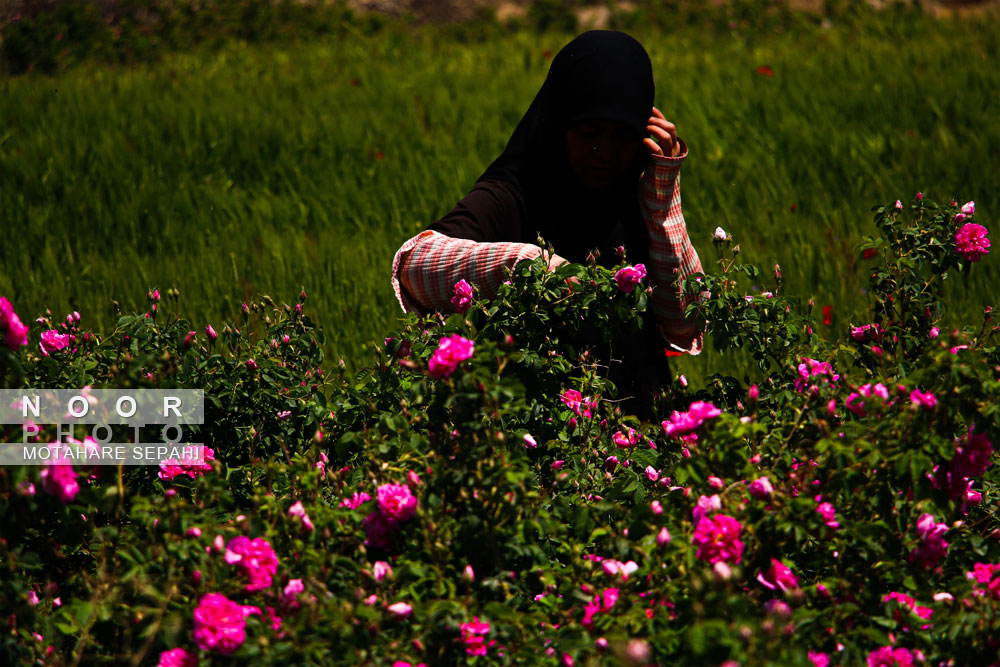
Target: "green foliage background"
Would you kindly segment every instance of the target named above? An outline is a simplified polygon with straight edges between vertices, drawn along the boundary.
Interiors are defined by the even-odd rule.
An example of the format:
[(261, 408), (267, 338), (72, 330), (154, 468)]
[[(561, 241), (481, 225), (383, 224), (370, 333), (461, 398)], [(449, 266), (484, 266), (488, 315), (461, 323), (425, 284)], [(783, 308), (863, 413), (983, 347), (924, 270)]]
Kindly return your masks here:
[[(326, 354), (358, 368), (400, 312), (389, 286), (389, 266), (396, 247), (454, 205), (501, 149), (544, 78), (551, 57), (573, 33), (424, 26), (420, 31), (393, 24), (376, 30), (355, 21), (315, 38), (264, 43), (228, 42), (219, 48), (166, 53), (155, 62), (124, 68), (93, 59), (51, 76), (32, 74), (0, 78), (0, 289), (27, 319), (51, 307), (57, 316), (76, 308), (91, 324), (110, 331), (116, 316), (110, 300), (139, 309), (147, 286), (179, 288), (184, 311), (196, 327), (238, 320), (239, 302), (264, 292), (289, 301), (304, 287), (327, 337)], [(715, 260), (709, 236), (720, 225), (741, 241), (746, 259), (766, 266), (776, 260), (790, 277), (786, 292), (832, 305), (836, 328), (867, 307), (867, 271), (854, 247), (872, 228), (867, 209), (873, 201), (909, 200), (920, 187), (939, 200), (975, 200), (983, 221), (998, 211), (1000, 167), (998, 20), (942, 21), (903, 9), (877, 14), (854, 10), (821, 22), (818, 17), (732, 14), (732, 23), (699, 22), (689, 13), (673, 28), (668, 13), (647, 10), (615, 19), (644, 43), (654, 62), (658, 106), (678, 125), (692, 152), (684, 167), (683, 188), (689, 231), (707, 264)], [(1000, 285), (996, 262), (986, 262), (952, 298), (956, 318), (978, 312)], [(744, 363), (739, 356), (710, 354), (677, 365), (693, 377)], [(756, 72), (762, 64), (774, 70), (773, 78)]]

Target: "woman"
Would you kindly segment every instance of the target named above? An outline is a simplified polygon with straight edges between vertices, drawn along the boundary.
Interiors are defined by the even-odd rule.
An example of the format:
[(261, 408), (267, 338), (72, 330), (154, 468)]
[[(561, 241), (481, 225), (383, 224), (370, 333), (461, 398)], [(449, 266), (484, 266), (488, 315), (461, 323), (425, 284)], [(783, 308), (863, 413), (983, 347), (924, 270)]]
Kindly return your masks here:
[(651, 62), (641, 43), (621, 32), (589, 31), (575, 38), (557, 54), (544, 83), (501, 154), (454, 209), (401, 247), (393, 260), (393, 287), (403, 309), (410, 312), (450, 311), (453, 286), (462, 278), (477, 286), (481, 298), (492, 298), (505, 278), (507, 268), (545, 252), (534, 243), (540, 234), (556, 253), (548, 258), (550, 269), (566, 261), (583, 263), (592, 249), (600, 250), (600, 262), (609, 268), (617, 262), (616, 247), (625, 246), (630, 262), (646, 264), (653, 291), (650, 303), (655, 326), (646, 326), (642, 346), (621, 339), (616, 347), (629, 352), (612, 375), (623, 395), (648, 394), (657, 386), (670, 380), (663, 343), (676, 352), (699, 354), (703, 340), (698, 326), (684, 317), (684, 308), (695, 296), (682, 294), (678, 281), (701, 270), (700, 260), (689, 240), (681, 208), (679, 169), (688, 152), (676, 129), (653, 104), (654, 90)]

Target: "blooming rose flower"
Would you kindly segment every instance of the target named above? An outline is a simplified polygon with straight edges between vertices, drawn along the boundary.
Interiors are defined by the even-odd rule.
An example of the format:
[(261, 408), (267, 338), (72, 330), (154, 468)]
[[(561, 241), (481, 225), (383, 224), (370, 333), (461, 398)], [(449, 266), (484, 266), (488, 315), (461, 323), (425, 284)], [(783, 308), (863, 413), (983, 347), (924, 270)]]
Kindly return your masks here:
[(629, 576), (639, 568), (636, 562), (631, 560), (625, 563), (612, 559), (607, 559), (602, 562), (602, 571), (608, 576), (614, 577), (620, 575), (623, 581), (627, 581)]
[(638, 443), (640, 433), (629, 427), (627, 436), (619, 430), (612, 436), (612, 440), (615, 445), (621, 448), (628, 448), (633, 446)]
[(592, 417), (591, 408), (597, 404), (588, 397), (583, 397), (579, 391), (570, 389), (564, 391), (560, 397), (561, 401), (571, 409), (576, 415), (588, 418)]
[(460, 627), (461, 636), (461, 640), (464, 645), (467, 654), (475, 656), (485, 656), (490, 646), (494, 645), (494, 640), (486, 644), (485, 637), (491, 630), (489, 623), (479, 621), (478, 617), (474, 617), (472, 622), (463, 623)]
[(304, 507), (300, 500), (295, 502), (289, 509), (287, 513), (289, 516), (296, 517), (300, 519), (305, 529), (311, 533), (314, 529), (314, 525), (306, 512)]
[(729, 516), (720, 514), (712, 517), (704, 517), (697, 523), (691, 543), (699, 548), (696, 555), (699, 559), (707, 561), (713, 564), (717, 562), (727, 562), (740, 563), (744, 544), (739, 538), (743, 526), (735, 519)]
[(54, 352), (65, 348), (71, 343), (71, 338), (69, 334), (60, 334), (56, 329), (49, 329), (41, 334), (40, 348), (44, 356), (48, 356)]
[(710, 403), (697, 401), (690, 404), (688, 412), (673, 411), (669, 419), (660, 424), (668, 437), (682, 437), (692, 433), (696, 430), (706, 421), (722, 414), (721, 410)]
[(956, 252), (965, 259), (972, 262), (978, 262), (982, 256), (988, 254), (991, 244), (987, 236), (988, 231), (985, 227), (976, 223), (966, 223), (955, 233)]
[(210, 593), (203, 596), (193, 614), (194, 620), (193, 639), (202, 650), (208, 651), (215, 650), (224, 655), (232, 654), (246, 639), (245, 630), (246, 618), (253, 614), (261, 614), (259, 607), (239, 605), (220, 593)]
[(874, 340), (876, 341), (881, 340), (884, 334), (884, 329), (878, 323), (874, 323), (857, 327), (853, 327), (851, 331), (852, 339), (857, 342), (868, 342)]
[(212, 466), (209, 462), (214, 460), (214, 450), (206, 446), (203, 446), (202, 462), (196, 462), (193, 460), (183, 459), (179, 460), (171, 458), (161, 461), (158, 475), (161, 480), (168, 481), (173, 479), (179, 475), (187, 475), (192, 479), (212, 470)]
[(974, 215), (975, 211), (975, 201), (969, 201), (961, 207), (961, 212), (968, 216)]
[(748, 488), (749, 494), (755, 498), (764, 499), (770, 497), (774, 490), (771, 482), (767, 476), (763, 476), (758, 478), (749, 484)]
[(835, 508), (830, 502), (820, 502), (817, 507), (816, 510), (822, 517), (827, 527), (835, 530), (839, 527), (839, 523), (835, 520), (836, 512)]
[(0, 296), (0, 333), (4, 334), (4, 342), (10, 350), (15, 351), (20, 347), (27, 345), (27, 339), (29, 327), (23, 324), (17, 314), (15, 313), (12, 305), (6, 297)]
[(696, 525), (703, 517), (712, 512), (721, 511), (721, 499), (719, 495), (706, 496), (701, 495), (692, 511), (693, 523)]
[(922, 542), (911, 553), (911, 560), (918, 562), (924, 567), (930, 569), (934, 568), (946, 554), (948, 544), (943, 538), (948, 529), (947, 524), (937, 523), (932, 514), (924, 513), (917, 521), (917, 532)]
[(584, 608), (584, 616), (581, 623), (585, 628), (590, 629), (593, 625), (593, 619), (597, 613), (606, 612), (613, 608), (619, 597), (619, 589), (615, 588), (610, 588), (605, 590), (602, 594), (595, 595), (594, 599), (586, 604)]
[(183, 648), (175, 648), (161, 653), (157, 667), (196, 667), (198, 663), (198, 657), (197, 653), (190, 653)]
[(340, 507), (345, 507), (349, 509), (355, 509), (365, 502), (369, 501), (372, 497), (370, 495), (364, 492), (355, 492), (352, 497), (343, 499), (340, 504)]
[(933, 410), (937, 404), (937, 398), (930, 392), (922, 392), (918, 389), (914, 389), (910, 394), (911, 402), (913, 406), (927, 410)]
[(756, 578), (764, 586), (772, 590), (779, 589), (786, 592), (790, 590), (798, 588), (799, 584), (798, 579), (790, 569), (778, 560), (772, 558), (770, 568), (765, 572), (759, 573)]
[(298, 606), (297, 595), (304, 591), (304, 584), (302, 579), (291, 579), (282, 591), (281, 600), (284, 605), (288, 607), (293, 607)]
[(975, 589), (976, 595), (988, 595), (1000, 601), (1000, 563), (993, 564), (978, 562), (974, 564), (974, 570), (966, 573), (966, 577), (982, 585), (986, 585), (986, 589)]
[(456, 312), (461, 313), (467, 312), (472, 302), (473, 291), (471, 285), (464, 279), (460, 279), (453, 287), (453, 295), (450, 301), (455, 308)]
[(894, 601), (908, 609), (918, 617), (925, 620), (930, 619), (933, 615), (933, 609), (918, 605), (916, 600), (912, 597), (906, 594), (898, 592), (892, 592), (883, 596), (883, 602)]
[(66, 458), (60, 458), (45, 466), (40, 473), (42, 488), (44, 492), (57, 498), (61, 504), (66, 505), (74, 499), (80, 489), (77, 479), (77, 474)]
[(234, 565), (238, 564), (247, 578), (246, 590), (251, 592), (265, 589), (271, 586), (272, 578), (277, 573), (278, 561), (276, 555), (268, 541), (262, 538), (256, 538), (252, 540), (244, 536), (236, 536), (227, 543), (224, 557), (227, 563)]
[(829, 667), (830, 661), (828, 654), (821, 652), (815, 652), (810, 650), (808, 653), (808, 657), (815, 667)]
[(474, 351), (474, 342), (459, 335), (454, 334), (450, 336), (441, 338), (438, 347), (428, 362), (428, 369), (431, 375), (436, 378), (444, 378), (450, 376), (455, 370), (459, 363), (471, 357)]
[(797, 367), (798, 377), (795, 381), (795, 386), (798, 392), (803, 392), (808, 388), (812, 391), (816, 391), (815, 386), (817, 385), (810, 384), (810, 380), (814, 381), (818, 376), (824, 383), (835, 382), (840, 378), (839, 374), (834, 373), (830, 362), (821, 362), (815, 359), (807, 358), (803, 358)]
[(416, 512), (417, 499), (413, 496), (409, 487), (401, 484), (386, 484), (379, 487), (377, 491), (377, 501), (380, 511), (389, 519), (394, 522), (400, 522), (412, 518)]
[(912, 653), (908, 649), (900, 647), (893, 649), (893, 646), (884, 646), (870, 653), (867, 657), (867, 663), (868, 667), (914, 667), (914, 658)]
[(647, 275), (645, 266), (642, 263), (637, 265), (624, 267), (617, 271), (614, 277), (619, 289), (626, 293), (631, 293), (634, 289)]

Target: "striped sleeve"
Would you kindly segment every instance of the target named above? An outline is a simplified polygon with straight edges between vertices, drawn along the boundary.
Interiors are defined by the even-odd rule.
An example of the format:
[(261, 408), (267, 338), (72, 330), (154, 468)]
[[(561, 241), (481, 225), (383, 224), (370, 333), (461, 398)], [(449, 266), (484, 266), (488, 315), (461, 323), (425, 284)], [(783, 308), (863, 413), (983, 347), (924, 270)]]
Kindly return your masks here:
[(507, 276), (507, 270), (522, 260), (534, 258), (543, 253), (540, 247), (530, 244), (506, 242), (488, 243), (450, 237), (434, 231), (424, 231), (404, 243), (394, 257), (392, 271), (392, 286), (403, 311), (424, 314), (435, 311), (454, 312), (454, 307), (451, 303), (454, 284), (462, 279), (477, 287), (481, 299), (492, 299)]
[(640, 208), (650, 236), (650, 276), (654, 289), (650, 302), (662, 335), (672, 349), (694, 355), (702, 352), (703, 336), (701, 324), (684, 317), (685, 308), (699, 297), (696, 293), (684, 294), (679, 283), (689, 276), (702, 271), (700, 259), (689, 238), (682, 210), (680, 188), (680, 167), (687, 154), (687, 146), (681, 141), (681, 154), (677, 157), (651, 156), (650, 165), (640, 183)]

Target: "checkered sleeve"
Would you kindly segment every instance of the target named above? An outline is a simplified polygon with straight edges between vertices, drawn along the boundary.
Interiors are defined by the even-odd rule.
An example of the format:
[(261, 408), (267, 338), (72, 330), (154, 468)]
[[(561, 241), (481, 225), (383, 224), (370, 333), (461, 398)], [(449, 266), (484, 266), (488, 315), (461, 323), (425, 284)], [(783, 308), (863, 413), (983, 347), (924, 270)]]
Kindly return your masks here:
[(424, 231), (404, 243), (394, 257), (392, 271), (392, 286), (403, 311), (424, 314), (435, 311), (454, 312), (451, 302), (454, 284), (462, 279), (477, 287), (480, 298), (489, 299), (495, 297), (500, 286), (507, 276), (507, 269), (522, 260), (534, 258), (543, 253), (540, 247), (530, 244), (506, 242), (490, 243), (453, 238), (434, 231)]
[(687, 306), (700, 296), (692, 293), (685, 294), (679, 285), (685, 278), (702, 270), (700, 259), (689, 238), (682, 210), (680, 187), (680, 167), (687, 154), (687, 147), (681, 140), (681, 154), (677, 157), (651, 156), (649, 166), (640, 183), (640, 208), (650, 236), (650, 278), (654, 288), (650, 303), (662, 334), (672, 349), (694, 355), (701, 352), (703, 341), (702, 324), (685, 317), (684, 313)]

